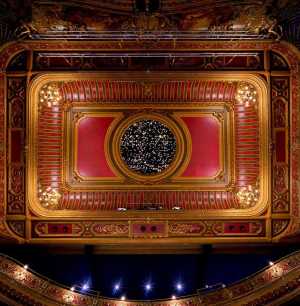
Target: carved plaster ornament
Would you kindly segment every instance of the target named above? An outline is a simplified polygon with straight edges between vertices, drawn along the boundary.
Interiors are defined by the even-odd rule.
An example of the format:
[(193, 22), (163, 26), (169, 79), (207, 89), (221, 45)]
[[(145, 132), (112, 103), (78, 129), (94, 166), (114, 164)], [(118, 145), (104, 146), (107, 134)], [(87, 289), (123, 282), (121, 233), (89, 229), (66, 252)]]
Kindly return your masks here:
[(66, 303), (72, 303), (74, 300), (74, 295), (70, 293), (66, 293), (63, 298)]
[(236, 195), (239, 201), (241, 209), (242, 208), (249, 208), (255, 206), (259, 199), (259, 187), (257, 182), (253, 187), (253, 185), (249, 185), (245, 187), (240, 188)]
[(169, 30), (171, 28), (171, 24), (170, 20), (166, 16), (159, 13), (149, 14), (144, 13), (140, 13), (129, 17), (121, 26), (122, 30), (133, 31), (138, 31), (142, 33), (150, 31), (152, 31)]
[(59, 203), (60, 197), (61, 199), (61, 194), (55, 189), (51, 187), (46, 188), (40, 187), (38, 191), (39, 199), (41, 204), (46, 208), (52, 209), (57, 207)]
[(22, 267), (18, 267), (18, 268), (14, 273), (15, 279), (19, 281), (24, 281), (26, 277), (26, 270)]
[(39, 93), (39, 98), (40, 106), (46, 106), (50, 108), (58, 105), (62, 98), (59, 92), (59, 85), (56, 83), (47, 83), (49, 84), (45, 84), (41, 89)]
[(272, 277), (277, 278), (281, 277), (283, 273), (284, 272), (282, 267), (280, 266), (278, 265), (280, 264), (275, 264), (277, 265), (273, 265), (271, 268), (271, 273)]
[(239, 104), (243, 104), (245, 107), (256, 106), (258, 99), (257, 91), (255, 87), (253, 85), (246, 82), (242, 82), (238, 84), (236, 95), (235, 97), (237, 101)]

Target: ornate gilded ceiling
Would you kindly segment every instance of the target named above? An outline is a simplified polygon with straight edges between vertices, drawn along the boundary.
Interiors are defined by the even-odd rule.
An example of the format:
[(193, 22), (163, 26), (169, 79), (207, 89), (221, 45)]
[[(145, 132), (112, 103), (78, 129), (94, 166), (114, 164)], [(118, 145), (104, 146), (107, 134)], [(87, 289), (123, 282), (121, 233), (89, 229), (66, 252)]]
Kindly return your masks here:
[[(139, 36), (145, 36), (151, 32), (173, 33), (174, 38), (181, 32), (188, 31), (190, 35), (211, 33), (212, 37), (218, 33), (222, 36), (231, 33), (242, 36), (273, 37), (279, 39), (281, 35), (281, 29), (274, 18), (266, 15), (268, 4), (257, 1), (240, 2), (238, 6), (230, 1), (217, 1), (213, 3), (209, 1), (191, 2), (186, 1), (178, 2), (158, 2), (157, 6), (152, 8), (152, 1), (139, 1), (135, 2), (129, 1), (102, 2), (97, 4), (92, 1), (76, 1), (58, 4), (40, 1), (33, 4), (32, 11), (32, 22), (27, 24), (32, 37), (51, 37), (55, 34), (71, 34), (76, 31), (82, 35), (98, 35), (102, 32), (111, 32), (115, 35), (123, 34), (124, 38), (131, 33), (139, 32)], [(114, 31), (126, 31), (127, 33), (118, 33)], [(92, 15), (92, 10), (98, 13)], [(143, 3), (142, 7), (139, 2)]]
[[(2, 31), (4, 40), (19, 39), (1, 48), (3, 130), (3, 197), (1, 217), (3, 232), (17, 240), (42, 242), (63, 239), (85, 243), (87, 238), (96, 243), (104, 241), (131, 242), (131, 239), (165, 239), (170, 242), (190, 241), (197, 243), (225, 241), (272, 241), (299, 231), (299, 215), (297, 182), (298, 126), (297, 90), (298, 82), (298, 52), (294, 47), (280, 41), (285, 34), (285, 29), (280, 19), (280, 9), (293, 7), (293, 2), (261, 1), (63, 1), (27, 1), (21, 11), (15, 1), (2, 3), (7, 12), (1, 19), (10, 30), (14, 19), (14, 31)], [(134, 130), (142, 121), (147, 128)]]
[[(135, 242), (166, 241), (171, 243), (236, 242), (254, 241), (261, 242), (277, 240), (298, 231), (297, 217), (299, 213), (297, 187), (297, 132), (297, 54), (287, 45), (276, 42), (241, 42), (237, 43), (207, 42), (177, 42), (175, 47), (172, 41), (157, 42), (151, 49), (151, 55), (159, 52), (159, 56), (142, 61), (142, 55), (149, 52), (149, 45), (142, 42), (70, 42), (32, 41), (8, 45), (2, 52), (2, 68), (6, 71), (2, 89), (7, 95), (7, 121), (3, 130), (7, 145), (6, 158), (6, 197), (3, 203), (3, 231), (21, 241), (33, 241), (41, 243), (48, 241), (107, 242), (129, 243)], [(175, 151), (169, 151), (169, 142), (161, 140), (167, 135), (156, 135), (152, 141), (160, 143), (159, 150), (130, 156), (140, 168), (148, 160), (139, 157), (155, 156), (153, 166), (161, 170), (156, 173), (146, 174), (135, 171), (122, 153), (122, 145), (127, 137), (130, 145), (134, 144), (133, 137), (143, 137), (151, 130), (126, 134), (134, 125), (144, 121), (159, 124), (175, 138)], [(165, 167), (159, 168), (161, 151), (172, 155)], [(193, 52), (192, 64), (187, 49)], [(125, 51), (128, 57), (117, 55)], [(109, 71), (109, 66), (119, 71)], [(154, 65), (157, 58), (161, 65)], [(147, 149), (155, 150), (150, 144)]]
[[(299, 52), (295, 47), (280, 40), (288, 40), (297, 45), (299, 41), (299, 11), (294, 1), (120, 1), (25, 1), (21, 7), (17, 1), (3, 1), (0, 5), (1, 42), (11, 41), (0, 48), (0, 237), (22, 243), (55, 244), (73, 243), (111, 245), (152, 245), (156, 242), (168, 245), (220, 243), (261, 243), (282, 241), (300, 232), (299, 179), (300, 134), (299, 129)], [(233, 297), (235, 286), (229, 290), (224, 289), (199, 299), (198, 295), (187, 299), (196, 305)], [(6, 259), (0, 258), (6, 264), (1, 273), (18, 278), (20, 268)], [(81, 306), (81, 295), (53, 286), (60, 298), (72, 296)], [(272, 282), (286, 271), (271, 267), (266, 274)]]

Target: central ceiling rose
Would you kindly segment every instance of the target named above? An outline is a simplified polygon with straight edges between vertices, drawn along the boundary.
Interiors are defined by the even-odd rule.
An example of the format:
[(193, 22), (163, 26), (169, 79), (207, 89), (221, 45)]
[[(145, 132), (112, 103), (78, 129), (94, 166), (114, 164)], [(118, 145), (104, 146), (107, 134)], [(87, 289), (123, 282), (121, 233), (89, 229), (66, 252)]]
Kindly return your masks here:
[(172, 131), (164, 124), (156, 120), (147, 119), (134, 122), (128, 127), (121, 138), (120, 149), (121, 157), (128, 167), (132, 170), (140, 174), (145, 175), (157, 174), (168, 168), (168, 167), (172, 162), (175, 156), (176, 150), (176, 138)]

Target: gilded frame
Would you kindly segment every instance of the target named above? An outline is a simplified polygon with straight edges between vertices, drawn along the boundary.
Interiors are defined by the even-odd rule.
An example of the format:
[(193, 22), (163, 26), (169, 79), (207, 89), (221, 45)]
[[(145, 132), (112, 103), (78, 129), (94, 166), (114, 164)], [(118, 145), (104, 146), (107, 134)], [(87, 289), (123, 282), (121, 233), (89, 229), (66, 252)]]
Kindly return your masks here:
[[(188, 73), (177, 73), (175, 77), (173, 73), (151, 73), (151, 75), (144, 73), (132, 73), (131, 79), (140, 80), (177, 79), (187, 79), (224, 80), (230, 82), (234, 81), (241, 82), (243, 81), (251, 84), (257, 89), (259, 102), (258, 110), (260, 126), (259, 130), (260, 136), (260, 161), (262, 166), (260, 168), (260, 198), (258, 202), (255, 206), (248, 209), (236, 209), (205, 211), (186, 211), (180, 212), (180, 218), (211, 218), (216, 217), (220, 218), (237, 217), (251, 218), (252, 217), (258, 217), (267, 209), (270, 199), (270, 174), (269, 141), (270, 137), (269, 132), (268, 90), (265, 81), (258, 75), (254, 73), (246, 73), (216, 72), (209, 75), (208, 77), (206, 73), (196, 73), (192, 76)], [(92, 73), (44, 73), (36, 77), (29, 86), (28, 97), (29, 105), (27, 114), (28, 152), (27, 177), (31, 177), (27, 185), (26, 190), (28, 199), (29, 207), (37, 216), (47, 218), (72, 218), (77, 219), (79, 215), (77, 211), (54, 211), (45, 209), (39, 205), (36, 194), (37, 178), (36, 170), (37, 150), (35, 143), (36, 139), (36, 124), (38, 113), (37, 103), (38, 99), (38, 93), (41, 87), (47, 83), (55, 81), (59, 82), (77, 79), (108, 79), (108, 74)], [(166, 219), (177, 218), (178, 214), (175, 212), (166, 212), (138, 211), (133, 212), (127, 211), (122, 214), (122, 218), (126, 218), (130, 219), (134, 217), (145, 218), (150, 217)], [(81, 211), (79, 217), (92, 217), (99, 220), (103, 218), (119, 218), (119, 212), (103, 211), (96, 215), (95, 212)], [(109, 79), (126, 79), (129, 75), (122, 73), (110, 73)]]
[[(141, 189), (145, 188), (140, 184), (136, 184), (127, 182), (126, 177), (135, 179), (140, 182), (145, 182), (148, 189), (188, 190), (199, 190), (207, 188), (214, 190), (226, 190), (233, 185), (235, 168), (233, 160), (234, 152), (233, 114), (232, 107), (226, 103), (223, 102), (212, 105), (204, 105), (201, 103), (183, 106), (179, 104), (170, 105), (162, 103), (156, 106), (145, 104), (134, 106), (128, 104), (116, 105), (113, 106), (115, 112), (112, 112), (112, 105), (105, 105), (97, 106), (88, 104), (85, 106), (73, 106), (72, 111), (64, 110), (64, 140), (63, 149), (64, 153), (63, 166), (64, 173), (63, 176), (64, 188), (71, 190), (71, 188), (77, 188), (82, 191), (92, 190), (95, 188), (104, 190), (119, 189)], [(127, 126), (140, 118), (150, 118), (159, 120), (171, 128), (177, 140), (178, 148), (175, 158), (170, 167), (158, 175), (145, 177), (134, 173), (128, 169), (120, 157), (119, 148), (120, 137)], [(87, 117), (106, 117), (108, 116), (116, 118), (109, 128), (105, 137), (105, 145), (104, 147), (106, 159), (110, 167), (117, 176), (112, 178), (102, 177), (82, 177), (78, 172), (76, 167), (77, 149), (77, 128), (80, 121)], [(191, 157), (191, 137), (188, 129), (181, 119), (182, 116), (195, 117), (204, 116), (213, 118), (219, 126), (219, 159), (220, 167), (216, 175), (204, 177), (179, 177), (185, 170)], [(125, 117), (121, 110), (131, 110), (133, 115)], [(171, 113), (166, 116), (161, 116), (160, 111)], [(170, 180), (170, 184), (160, 181), (166, 178)], [(226, 167), (226, 179), (221, 179), (224, 172)], [(219, 118), (217, 114), (222, 114), (222, 119)], [(228, 149), (224, 150), (226, 142)], [(159, 180), (159, 186), (154, 183)], [(139, 111), (141, 106), (144, 111)], [(179, 183), (174, 187), (175, 182)]]
[[(116, 127), (122, 118), (122, 113), (102, 112), (98, 113), (86, 112), (79, 112), (80, 116), (76, 119), (72, 118), (70, 112), (65, 111), (63, 117), (65, 118), (64, 123), (64, 142), (63, 151), (65, 152), (63, 155), (63, 167), (62, 171), (66, 170), (63, 176), (64, 182), (64, 186), (69, 189), (72, 188), (80, 187), (80, 184), (72, 183), (74, 176), (82, 182), (87, 181), (100, 180), (106, 183), (117, 182), (124, 182), (117, 169), (110, 163), (108, 158), (109, 154), (107, 150), (109, 139), (113, 129)], [(112, 123), (108, 129), (104, 142), (105, 144), (104, 149), (105, 156), (108, 163), (113, 172), (117, 176), (113, 177), (89, 177), (80, 175), (76, 162), (77, 158), (77, 149), (76, 151), (78, 140), (78, 126), (82, 120), (88, 117), (104, 117), (109, 116), (115, 117)], [(70, 159), (69, 163), (66, 161)]]

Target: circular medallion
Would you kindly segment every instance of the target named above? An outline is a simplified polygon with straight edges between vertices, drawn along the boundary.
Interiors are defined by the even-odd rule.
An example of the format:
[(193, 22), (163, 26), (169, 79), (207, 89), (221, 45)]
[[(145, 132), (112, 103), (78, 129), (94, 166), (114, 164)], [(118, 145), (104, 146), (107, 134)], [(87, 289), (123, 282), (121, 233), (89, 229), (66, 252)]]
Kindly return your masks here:
[(176, 152), (176, 138), (172, 131), (164, 124), (157, 120), (149, 119), (145, 119), (134, 122), (126, 129), (121, 138), (120, 145), (120, 154), (122, 159), (129, 169), (141, 175), (155, 175), (167, 169), (174, 159)]

